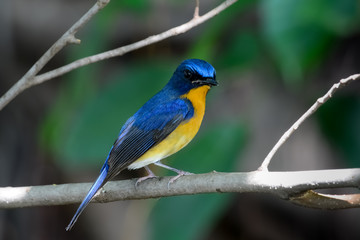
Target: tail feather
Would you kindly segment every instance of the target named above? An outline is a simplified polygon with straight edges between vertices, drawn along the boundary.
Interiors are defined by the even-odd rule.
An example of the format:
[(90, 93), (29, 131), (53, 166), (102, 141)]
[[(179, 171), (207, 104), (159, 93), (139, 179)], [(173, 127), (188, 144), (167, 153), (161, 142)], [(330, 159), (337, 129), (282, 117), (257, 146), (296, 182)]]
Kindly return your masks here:
[(108, 172), (108, 165), (105, 163), (101, 171), (99, 176), (90, 189), (88, 193), (84, 199), (83, 200), (69, 224), (66, 228), (66, 231), (70, 231), (73, 226), (77, 220), (80, 215), (100, 188), (105, 184), (105, 180)]

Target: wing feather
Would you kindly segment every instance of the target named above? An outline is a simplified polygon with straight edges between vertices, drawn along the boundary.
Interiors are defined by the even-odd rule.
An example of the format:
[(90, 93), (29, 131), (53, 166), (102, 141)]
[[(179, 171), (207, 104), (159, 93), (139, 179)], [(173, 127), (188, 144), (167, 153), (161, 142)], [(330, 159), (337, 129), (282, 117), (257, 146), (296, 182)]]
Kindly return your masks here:
[(157, 104), (155, 109), (141, 109), (131, 118), (126, 123), (120, 133), (111, 150), (105, 163), (109, 166), (109, 171), (106, 180), (110, 179), (116, 175), (144, 154), (151, 148), (167, 137), (171, 132), (175, 130), (180, 123), (187, 120), (193, 113), (192, 105), (187, 99), (176, 99), (172, 101), (162, 104)]

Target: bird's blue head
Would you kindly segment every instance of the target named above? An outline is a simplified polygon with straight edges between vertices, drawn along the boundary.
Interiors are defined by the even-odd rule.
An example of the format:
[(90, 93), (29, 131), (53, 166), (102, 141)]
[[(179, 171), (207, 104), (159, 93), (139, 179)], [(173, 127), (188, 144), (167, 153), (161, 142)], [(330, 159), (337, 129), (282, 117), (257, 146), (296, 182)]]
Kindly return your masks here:
[(181, 94), (185, 94), (191, 89), (206, 85), (210, 86), (210, 87), (219, 85), (216, 79), (216, 72), (213, 66), (207, 62), (203, 60), (197, 59), (189, 59), (184, 61), (178, 66), (168, 84), (172, 88), (177, 90)]

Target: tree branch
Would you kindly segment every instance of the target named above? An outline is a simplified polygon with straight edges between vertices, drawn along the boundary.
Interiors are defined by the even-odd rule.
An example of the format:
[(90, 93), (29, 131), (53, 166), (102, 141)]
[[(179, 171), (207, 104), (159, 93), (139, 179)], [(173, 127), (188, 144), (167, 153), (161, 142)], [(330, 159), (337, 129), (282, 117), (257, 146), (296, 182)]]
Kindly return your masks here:
[[(196, 16), (196, 9), (194, 16), (191, 20), (186, 23), (168, 30), (159, 34), (151, 36), (137, 42), (111, 50), (98, 54), (80, 59), (73, 62), (64, 66), (45, 73), (38, 76), (34, 79), (34, 85), (35, 85), (62, 75), (80, 67), (111, 58), (123, 55), (127, 53), (149, 45), (159, 42), (163, 40), (186, 32), (208, 20), (221, 12), (237, 1), (238, 0), (227, 0), (212, 10), (202, 16)], [(198, 8), (198, 5), (195, 7)]]
[[(182, 177), (177, 180), (168, 187), (169, 177), (147, 180), (135, 188), (136, 179), (119, 181), (113, 181), (106, 184), (94, 198), (94, 202), (107, 202), (123, 200), (155, 198), (182, 195), (187, 195), (205, 193), (218, 193), (233, 192), (242, 193), (247, 192), (270, 193), (283, 199), (292, 201), (295, 203), (310, 207), (319, 207), (322, 203), (321, 198), (315, 205), (311, 203), (311, 197), (300, 194), (309, 190), (333, 188), (343, 188), (348, 187), (359, 188), (360, 184), (360, 169), (342, 169), (340, 170), (330, 170), (287, 172), (275, 172), (257, 171), (245, 173), (220, 173), (216, 172), (204, 174), (191, 175)], [(46, 206), (79, 203), (86, 194), (92, 183), (79, 183), (77, 184), (69, 184), (23, 187), (8, 187), (0, 188), (0, 208), (14, 208), (40, 206)], [(328, 203), (320, 208), (328, 208), (332, 209), (341, 208), (336, 204), (332, 204), (328, 200)], [(346, 207), (360, 207), (359, 200), (352, 203), (350, 201)]]
[(2, 110), (9, 102), (26, 89), (33, 86), (62, 75), (80, 67), (114, 57), (123, 55), (127, 53), (152, 44), (177, 35), (184, 33), (208, 20), (221, 12), (237, 1), (238, 0), (227, 0), (218, 6), (202, 16), (198, 15), (199, 1), (196, 2), (194, 17), (186, 23), (161, 33), (131, 44), (98, 54), (80, 59), (61, 67), (42, 74), (37, 76), (37, 74), (55, 55), (69, 43), (80, 43), (80, 40), (78, 40), (74, 37), (76, 32), (90, 20), (96, 13), (107, 5), (110, 0), (98, 0), (98, 2), (55, 43), (33, 66), (27, 73), (0, 98), (0, 110)]
[(338, 83), (334, 84), (326, 94), (320, 98), (318, 98), (316, 102), (293, 124), (282, 136), (268, 154), (258, 169), (260, 171), (268, 171), (268, 164), (269, 166), (271, 160), (276, 152), (298, 128), (303, 122), (315, 112), (316, 112), (319, 107), (323, 105), (326, 101), (330, 99), (335, 92), (339, 89), (356, 80), (360, 79), (360, 74), (355, 74), (343, 79), (341, 79)]
[(200, 6), (199, 0), (196, 0), (196, 4), (193, 17), (195, 19), (199, 17), (199, 4)]
[(0, 111), (12, 100), (19, 94), (28, 88), (36, 84), (34, 78), (43, 67), (60, 51), (68, 44), (80, 44), (80, 40), (75, 38), (75, 35), (81, 27), (82, 27), (95, 15), (108, 4), (110, 0), (98, 0), (88, 11), (85, 15), (84, 15), (67, 31), (51, 46), (29, 70), (24, 76), (3, 95), (0, 99)]

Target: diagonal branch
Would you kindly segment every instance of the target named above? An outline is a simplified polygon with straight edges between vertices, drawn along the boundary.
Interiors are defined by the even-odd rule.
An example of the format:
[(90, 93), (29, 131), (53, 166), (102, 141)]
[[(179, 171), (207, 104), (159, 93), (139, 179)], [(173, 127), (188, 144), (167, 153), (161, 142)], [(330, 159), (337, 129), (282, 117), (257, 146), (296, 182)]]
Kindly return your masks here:
[[(187, 195), (205, 193), (219, 193), (232, 192), (243, 193), (245, 192), (270, 193), (284, 199), (293, 201), (304, 206), (315, 207), (309, 200), (308, 202), (299, 200), (301, 193), (311, 190), (329, 188), (343, 188), (348, 187), (359, 188), (360, 184), (360, 169), (321, 170), (315, 171), (283, 172), (276, 172), (258, 171), (243, 173), (222, 173), (214, 172), (210, 173), (184, 176), (180, 178), (168, 187), (169, 176), (157, 179), (150, 179), (135, 187), (136, 179), (110, 182), (106, 184), (96, 196), (93, 202), (108, 202), (122, 200), (155, 198), (182, 195)], [(77, 184), (69, 184), (23, 187), (8, 187), (0, 188), (0, 208), (13, 208), (43, 206), (60, 205), (78, 203), (83, 199), (91, 185), (90, 183), (79, 183)], [(349, 202), (345, 207), (350, 208), (360, 207), (360, 201)], [(329, 209), (344, 208), (344, 207), (330, 202), (325, 207)], [(321, 205), (321, 201), (316, 202)]]
[[(111, 50), (98, 54), (80, 59), (73, 62), (64, 66), (45, 73), (38, 76), (34, 79), (34, 85), (38, 84), (51, 79), (62, 75), (80, 67), (111, 58), (123, 55), (127, 53), (149, 45), (159, 42), (163, 40), (186, 32), (197, 26), (210, 19), (224, 10), (237, 1), (238, 0), (227, 0), (221, 4), (217, 7), (205, 14), (201, 16), (196, 15), (189, 21), (181, 25), (170, 29), (166, 31), (156, 35), (151, 36), (137, 42)], [(198, 4), (196, 7), (198, 8)]]
[(61, 67), (42, 74), (37, 76), (37, 73), (62, 49), (69, 43), (81, 43), (74, 36), (77, 31), (83, 26), (100, 10), (108, 4), (110, 0), (98, 0), (98, 2), (53, 45), (33, 66), (27, 73), (0, 98), (0, 110), (2, 110), (9, 102), (26, 89), (30, 87), (44, 82), (62, 75), (80, 67), (93, 63), (118, 56), (121, 56), (127, 53), (163, 40), (186, 32), (212, 18), (236, 2), (238, 0), (227, 0), (218, 6), (202, 16), (197, 16), (198, 12), (199, 4), (197, 0), (195, 10), (194, 17), (186, 23), (161, 33), (131, 44), (98, 54), (80, 59)]
[(341, 79), (338, 83), (334, 84), (326, 94), (320, 98), (318, 98), (316, 102), (293, 124), (282, 136), (268, 154), (258, 169), (260, 171), (268, 171), (268, 164), (269, 166), (271, 160), (277, 151), (287, 140), (298, 128), (304, 121), (314, 113), (316, 112), (318, 108), (322, 105), (328, 100), (329, 100), (336, 91), (341, 88), (352, 82), (360, 79), (360, 74), (355, 74), (343, 79)]
[(75, 35), (81, 27), (82, 27), (94, 16), (109, 3), (110, 0), (99, 0), (87, 12), (48, 49), (20, 80), (9, 89), (0, 99), (0, 111), (12, 100), (19, 94), (28, 88), (36, 84), (34, 81), (34, 78), (43, 67), (60, 51), (68, 44), (80, 44), (80, 40), (75, 38)]

